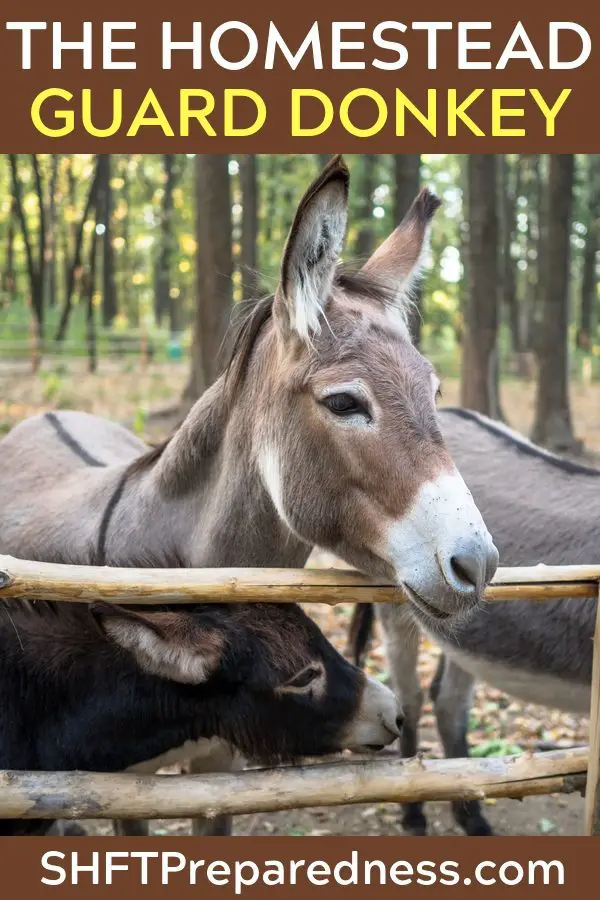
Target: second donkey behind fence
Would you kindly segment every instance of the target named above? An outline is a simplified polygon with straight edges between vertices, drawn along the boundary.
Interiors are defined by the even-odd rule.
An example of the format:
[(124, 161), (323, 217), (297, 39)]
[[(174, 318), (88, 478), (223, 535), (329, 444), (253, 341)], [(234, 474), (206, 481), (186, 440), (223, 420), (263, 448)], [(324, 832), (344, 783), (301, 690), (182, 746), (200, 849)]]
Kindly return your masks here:
[[(153, 772), (159, 767), (190, 758), (210, 759), (234, 747), (249, 760), (267, 765), (335, 752), (347, 748), (382, 747), (398, 736), (403, 719), (393, 692), (346, 661), (331, 645), (314, 622), (296, 604), (201, 604), (143, 609), (97, 603), (93, 605), (35, 602), (17, 599), (0, 601), (0, 769), (43, 771), (79, 770)], [(0, 835), (43, 834), (53, 825), (50, 819), (0, 819)], [(101, 798), (79, 796), (79, 806), (91, 816), (100, 811)], [(39, 810), (34, 796), (30, 805)]]
[[(443, 637), (432, 635), (444, 650), (431, 690), (438, 730), (447, 757), (468, 756), (467, 730), (474, 683), (479, 678), (524, 701), (584, 714), (589, 711), (596, 601), (566, 598), (538, 603), (523, 601), (496, 602), (485, 605), (464, 624), (459, 623)], [(492, 533), (500, 553), (501, 564), (509, 566), (598, 563), (600, 555), (600, 470), (548, 453), (505, 426), (468, 410), (441, 408), (440, 419), (445, 440)], [(379, 606), (376, 610), (382, 624), (392, 682), (404, 706), (405, 722), (401, 740), (402, 755), (412, 756), (418, 751), (418, 725), (423, 699), (416, 668), (420, 633), (408, 607)], [(454, 817), (468, 835), (484, 835), (493, 833), (477, 801), (453, 803)], [(355, 610), (350, 634), (356, 660), (363, 659), (373, 620), (373, 606), (363, 605)], [(403, 825), (411, 834), (425, 834), (427, 826), (421, 803), (404, 807)]]

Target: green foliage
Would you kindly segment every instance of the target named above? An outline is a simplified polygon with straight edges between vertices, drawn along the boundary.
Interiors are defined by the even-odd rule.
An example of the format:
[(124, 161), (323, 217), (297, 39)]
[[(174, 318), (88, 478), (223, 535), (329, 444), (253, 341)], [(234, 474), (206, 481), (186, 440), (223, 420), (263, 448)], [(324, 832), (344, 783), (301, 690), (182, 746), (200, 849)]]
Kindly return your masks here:
[(62, 385), (61, 377), (54, 371), (50, 371), (41, 375), (44, 384), (43, 395), (45, 400), (50, 403), (57, 399), (61, 391)]
[(135, 434), (141, 437), (145, 431), (147, 419), (147, 411), (143, 408), (139, 407), (136, 411), (133, 421), (132, 425), (132, 429)]
[(500, 739), (496, 739), (480, 743), (474, 746), (470, 750), (470, 755), (475, 758), (481, 758), (515, 756), (521, 755), (523, 751), (521, 747), (508, 741)]

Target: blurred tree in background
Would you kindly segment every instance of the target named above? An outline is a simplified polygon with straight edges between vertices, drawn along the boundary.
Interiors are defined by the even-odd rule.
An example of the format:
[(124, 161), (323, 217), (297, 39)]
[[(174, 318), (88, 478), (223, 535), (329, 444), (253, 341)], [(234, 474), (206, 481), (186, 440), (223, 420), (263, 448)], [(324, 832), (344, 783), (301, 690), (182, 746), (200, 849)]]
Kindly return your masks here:
[(548, 179), (545, 193), (540, 246), (541, 252), (539, 278), (540, 295), (539, 314), (535, 344), (539, 365), (538, 388), (533, 436), (536, 441), (557, 450), (573, 450), (575, 442), (572, 426), (568, 392), (569, 316), (570, 310), (569, 296), (570, 282), (572, 214), (574, 177), (574, 155), (550, 155)]
[(195, 318), (190, 381), (186, 391), (187, 398), (193, 403), (202, 392), (213, 383), (218, 374), (219, 363), (218, 356), (230, 321), (233, 296), (232, 288), (233, 262), (231, 212), (231, 188), (228, 156), (211, 154), (196, 156), (196, 181), (197, 301), (195, 305)]
[[(400, 223), (408, 211), (421, 186), (421, 158), (419, 154), (401, 154), (394, 157), (393, 225)], [(420, 284), (416, 289), (416, 293), (411, 299), (414, 304), (411, 308), (409, 321), (412, 335), (416, 344), (420, 346), (421, 338), (422, 312), (421, 306), (422, 296)]]
[[(91, 371), (108, 355), (144, 352), (159, 359), (190, 354), (189, 401), (217, 375), (218, 353), (235, 301), (275, 290), (283, 245), (300, 195), (327, 159), (325, 155), (269, 156), (103, 155), (12, 155), (0, 158), (0, 357), (28, 356), (34, 342), (38, 359), (53, 354), (88, 356)], [(404, 216), (421, 184), (429, 184), (444, 201), (435, 219), (423, 284), (415, 297), (410, 322), (414, 337), (444, 375), (460, 375), (462, 403), (500, 417), (499, 385), (504, 378), (538, 379), (535, 439), (559, 450), (576, 448), (569, 412), (569, 378), (600, 378), (599, 290), (600, 218), (600, 156), (583, 156), (410, 154), (348, 156), (352, 179), (346, 258), (364, 259)]]
[(498, 200), (497, 193), (498, 173), (497, 156), (489, 155), (470, 155), (467, 162), (466, 208), (468, 276), (463, 305), (464, 317), (461, 380), (461, 399), (462, 405), (496, 418), (500, 417), (499, 405), (497, 348), (499, 292), (502, 285), (500, 268)]

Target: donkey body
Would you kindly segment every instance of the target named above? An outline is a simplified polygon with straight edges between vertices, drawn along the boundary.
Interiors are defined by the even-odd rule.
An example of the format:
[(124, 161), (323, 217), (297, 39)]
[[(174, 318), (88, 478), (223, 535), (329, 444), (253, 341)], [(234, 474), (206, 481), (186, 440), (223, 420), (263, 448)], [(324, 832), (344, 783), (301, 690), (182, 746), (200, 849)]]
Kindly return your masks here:
[(42, 415), (21, 423), (0, 442), (0, 552), (46, 561), (124, 566), (303, 566), (314, 544), (328, 549), (369, 574), (391, 580), (406, 591), (416, 618), (441, 633), (476, 607), (497, 565), (498, 553), (469, 492), (452, 461), (441, 435), (435, 404), (438, 382), (431, 366), (412, 345), (404, 319), (405, 295), (418, 273), (430, 220), (439, 202), (425, 189), (403, 221), (358, 273), (348, 274), (338, 266), (346, 225), (348, 171), (336, 157), (307, 192), (299, 205), (283, 256), (280, 284), (274, 296), (259, 302), (239, 330), (227, 370), (199, 400), (170, 441), (151, 451), (121, 427), (76, 411)]
[[(596, 603), (567, 598), (538, 604), (524, 601), (494, 602), (470, 617), (467, 628), (459, 622), (454, 630), (436, 639), (444, 651), (431, 691), (440, 735), (447, 757), (468, 755), (467, 726), (474, 681), (479, 678), (522, 700), (584, 714), (589, 710)], [(564, 564), (591, 564), (600, 554), (600, 518), (582, 514), (600, 502), (600, 470), (570, 462), (533, 445), (517, 433), (476, 413), (458, 409), (441, 409), (440, 416), (444, 437), (495, 538), (503, 565)], [(406, 723), (401, 742), (406, 755), (414, 755), (417, 748), (417, 729), (422, 700), (416, 669), (419, 640), (418, 629), (408, 627), (409, 610), (378, 608), (382, 624), (393, 681), (405, 707)], [(487, 834), (491, 831), (476, 802), (453, 804), (457, 821), (469, 834)], [(411, 804), (405, 811), (404, 825), (414, 833), (423, 833), (426, 825), (420, 804)], [(363, 620), (361, 640), (364, 645), (368, 623)]]

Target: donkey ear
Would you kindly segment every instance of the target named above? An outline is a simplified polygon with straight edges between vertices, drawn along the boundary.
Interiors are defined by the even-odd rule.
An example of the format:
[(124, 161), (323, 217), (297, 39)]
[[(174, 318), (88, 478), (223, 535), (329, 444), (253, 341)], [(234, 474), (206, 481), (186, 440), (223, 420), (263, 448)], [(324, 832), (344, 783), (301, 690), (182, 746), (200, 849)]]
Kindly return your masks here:
[(341, 156), (336, 156), (328, 164), (306, 192), (297, 209), (284, 251), (280, 283), (276, 292), (274, 308), (276, 321), (285, 338), (294, 333), (304, 340), (309, 340), (311, 333), (319, 333), (321, 326), (320, 320), (327, 300), (336, 265), (343, 247), (346, 228), (349, 172)]
[(402, 221), (391, 234), (379, 247), (365, 264), (362, 271), (390, 287), (395, 295), (399, 304), (409, 295), (420, 275), (423, 258), (427, 249), (431, 220), (442, 201), (425, 187), (416, 198)]
[(220, 635), (211, 629), (205, 629), (189, 613), (165, 611), (142, 613), (107, 603), (94, 603), (91, 612), (107, 636), (119, 646), (132, 653), (141, 669), (153, 675), (188, 684), (199, 684), (206, 681), (218, 666), (224, 641)]

